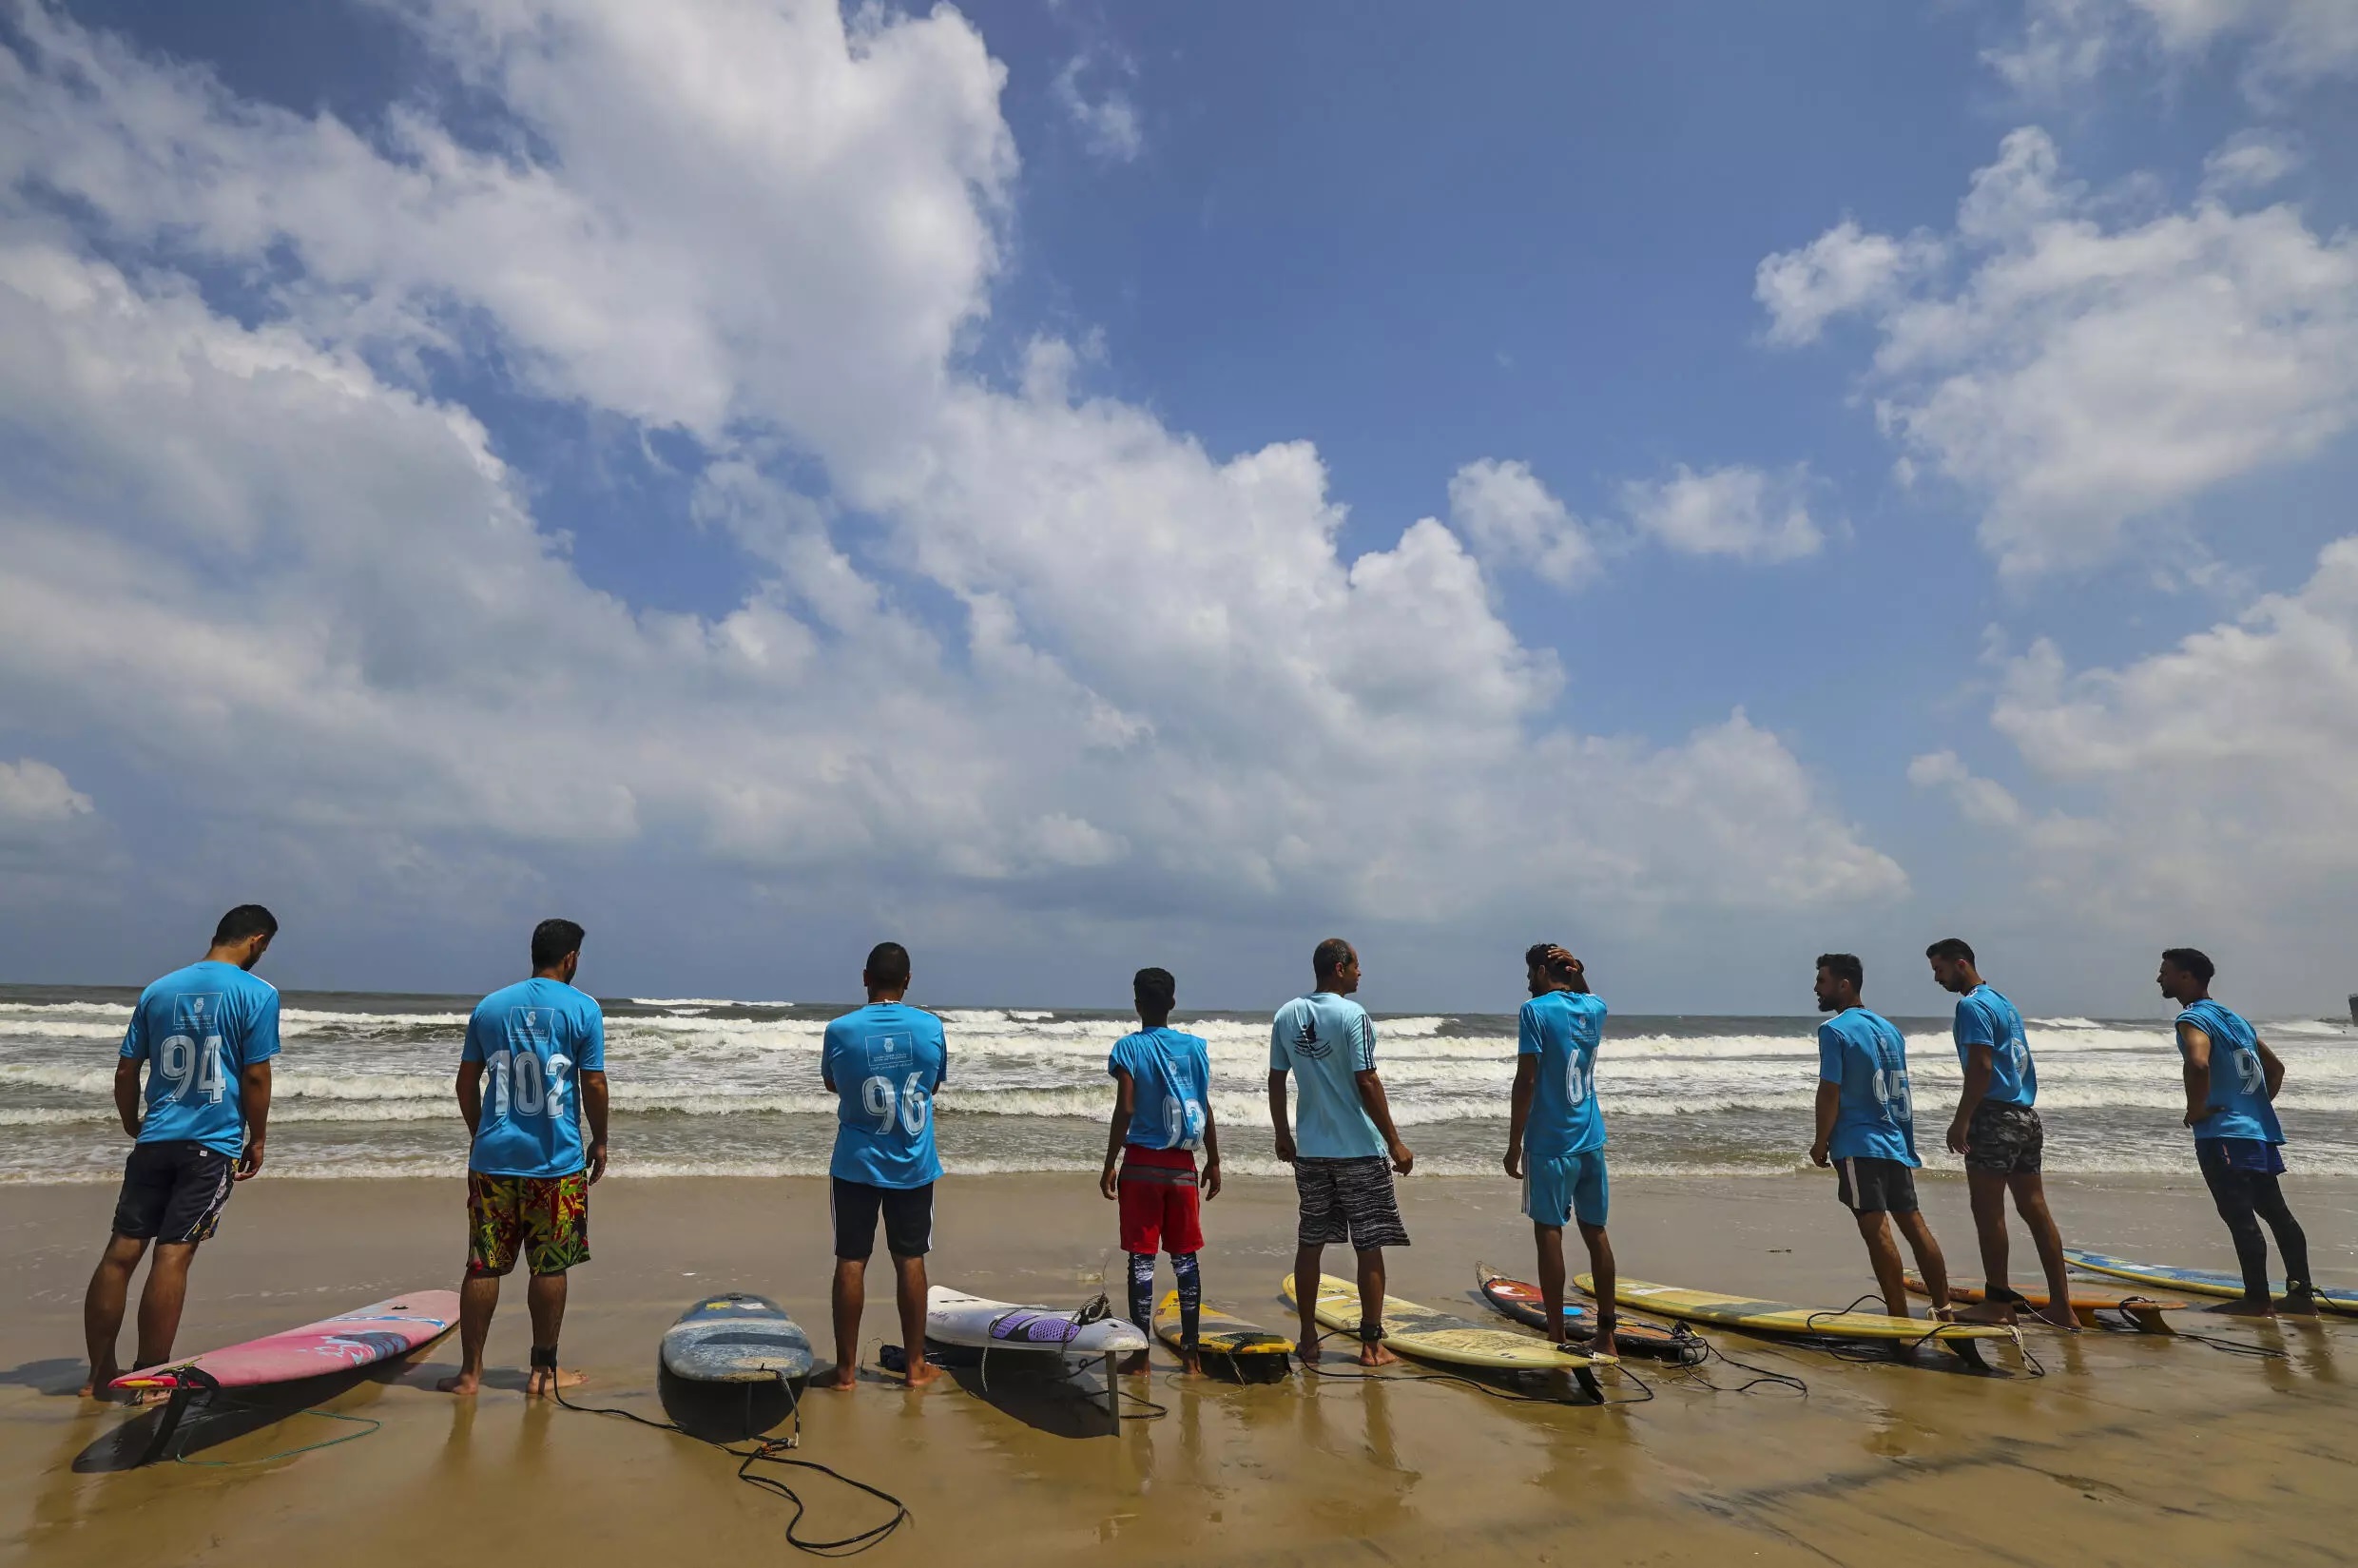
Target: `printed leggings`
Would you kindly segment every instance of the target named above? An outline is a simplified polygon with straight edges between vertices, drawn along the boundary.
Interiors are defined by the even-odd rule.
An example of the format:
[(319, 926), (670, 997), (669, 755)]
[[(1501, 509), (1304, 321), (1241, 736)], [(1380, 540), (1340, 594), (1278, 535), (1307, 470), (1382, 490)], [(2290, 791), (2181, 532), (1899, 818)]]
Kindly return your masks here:
[(2305, 1233), (2286, 1203), (2276, 1175), (2231, 1168), (2215, 1141), (2197, 1143), (2199, 1162), (2218, 1212), (2231, 1230), (2249, 1300), (2271, 1300), (2267, 1248), (2260, 1222), (2265, 1221), (2284, 1259), (2288, 1287), (2306, 1287), (2310, 1280)]
[[(1198, 1342), (1201, 1299), (1200, 1273), (1197, 1253), (1172, 1254), (1180, 1312), (1182, 1344), (1192, 1348)], [(1128, 1300), (1131, 1319), (1150, 1340), (1153, 1336), (1152, 1301), (1156, 1253), (1129, 1253)]]

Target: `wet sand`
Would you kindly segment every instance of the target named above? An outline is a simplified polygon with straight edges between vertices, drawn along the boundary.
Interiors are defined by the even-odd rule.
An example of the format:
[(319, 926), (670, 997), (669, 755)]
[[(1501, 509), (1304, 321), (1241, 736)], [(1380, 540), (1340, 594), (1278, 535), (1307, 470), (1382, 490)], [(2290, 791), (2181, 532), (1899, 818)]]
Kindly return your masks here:
[[(1504, 1402), (1449, 1383), (1305, 1379), (1258, 1387), (1181, 1380), (1160, 1350), (1153, 1378), (1125, 1382), (1169, 1414), (1112, 1425), (1075, 1393), (999, 1376), (907, 1396), (886, 1381), (806, 1398), (802, 1454), (900, 1495), (916, 1519), (869, 1560), (1317, 1560), (1844, 1563), (2348, 1561), (2352, 1551), (2348, 1475), (2358, 1455), (2358, 1321), (2322, 1328), (2194, 1324), (2285, 1358), (2254, 1361), (2196, 1343), (2112, 1334), (2026, 1336), (2048, 1374), (2035, 1380), (2000, 1346), (1998, 1377), (1971, 1377), (1930, 1350), (1917, 1366), (1862, 1365), (1736, 1336), (1711, 1335), (1730, 1355), (1807, 1380), (1809, 1391), (1724, 1392), (1634, 1363), (1658, 1397), (1601, 1409)], [(189, 1454), (218, 1463), (106, 1471), (131, 1413), (79, 1402), (81, 1294), (111, 1211), (108, 1187), (0, 1188), (0, 1553), (16, 1561), (392, 1565), (474, 1559), (658, 1564), (733, 1552), (781, 1561), (788, 1506), (735, 1481), (733, 1462), (686, 1440), (522, 1398), (527, 1326), (515, 1281), (490, 1342), (493, 1386), (471, 1403), (431, 1389), (456, 1364), (454, 1338), (320, 1406), (383, 1423), (353, 1442), (280, 1460), (264, 1456), (362, 1428), (298, 1416)], [(652, 1361), (659, 1332), (699, 1292), (740, 1287), (779, 1298), (824, 1346), (828, 1228), (821, 1182), (612, 1179), (595, 1192), (592, 1263), (575, 1273), (564, 1353), (594, 1380), (575, 1396), (660, 1415)], [(181, 1349), (242, 1340), (413, 1288), (454, 1286), (464, 1237), (457, 1182), (264, 1180), (242, 1191), (196, 1267)], [(1832, 1307), (1873, 1287), (1861, 1249), (1826, 1179), (1628, 1179), (1615, 1185), (1614, 1235), (1627, 1274)], [(944, 1182), (934, 1277), (991, 1296), (1075, 1304), (1119, 1276), (1112, 1210), (1083, 1176), (995, 1176)], [(1417, 1246), (1392, 1255), (1394, 1292), (1483, 1320), (1469, 1293), (1476, 1260), (1527, 1273), (1530, 1235), (1505, 1180), (1411, 1178), (1401, 1199)], [(2058, 1179), (2051, 1190), (2069, 1242), (2118, 1252), (2226, 1268), (2227, 1241), (2191, 1171), (2185, 1180)], [(1208, 1211), (1207, 1300), (1284, 1332), (1293, 1205), (1285, 1183), (1240, 1180)], [(2293, 1179), (2289, 1188), (2326, 1279), (2352, 1280), (2358, 1182)], [(878, 1520), (879, 1505), (819, 1476), (788, 1476), (809, 1503), (806, 1535), (843, 1535)], [(1961, 1183), (1927, 1180), (1927, 1207), (1960, 1280), (1979, 1279)], [(896, 1337), (882, 1268), (873, 1268), (864, 1353)], [(1605, 1374), (1614, 1400), (1640, 1399), (1634, 1380)], [(1747, 1374), (1714, 1364), (1707, 1376), (1730, 1386)]]

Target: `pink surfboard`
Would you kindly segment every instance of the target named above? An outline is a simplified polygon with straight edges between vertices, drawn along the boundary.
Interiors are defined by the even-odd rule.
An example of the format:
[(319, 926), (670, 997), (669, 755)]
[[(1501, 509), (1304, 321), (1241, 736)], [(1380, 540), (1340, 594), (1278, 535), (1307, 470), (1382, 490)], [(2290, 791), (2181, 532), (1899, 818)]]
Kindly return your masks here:
[(435, 1340), (457, 1324), (460, 1301), (456, 1291), (443, 1289), (413, 1292), (286, 1331), (126, 1374), (109, 1385), (122, 1390), (176, 1390), (201, 1386), (239, 1387), (282, 1383), (362, 1367), (405, 1355)]

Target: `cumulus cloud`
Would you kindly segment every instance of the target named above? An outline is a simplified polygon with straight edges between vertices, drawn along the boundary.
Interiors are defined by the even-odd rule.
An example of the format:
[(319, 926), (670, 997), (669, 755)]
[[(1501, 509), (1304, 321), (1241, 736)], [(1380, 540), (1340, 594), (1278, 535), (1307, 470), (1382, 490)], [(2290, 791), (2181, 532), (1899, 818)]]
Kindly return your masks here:
[[(1349, 556), (1319, 454), (1299, 442), (1218, 456), (1138, 406), (1078, 392), (1080, 351), (1046, 340), (1012, 390), (969, 366), (999, 270), (1015, 149), (997, 107), (1002, 70), (957, 12), (844, 19), (832, 5), (443, 3), (419, 14), (420, 36), (526, 134), (486, 149), (412, 106), (370, 128), (282, 112), (35, 9), (0, 68), (0, 428), (39, 459), (0, 474), (0, 697), (23, 724), (108, 745), (126, 768), (169, 767), (175, 797), (208, 825), (335, 865), (433, 866), (592, 865), (629, 849), (686, 859), (717, 877), (792, 875), (804, 898), (918, 900), (1223, 921), (1255, 910), (1411, 920), (1555, 906), (1572, 866), (1600, 906), (1774, 909), (1894, 895), (1905, 878), (1844, 822), (1784, 743), (1739, 713), (1662, 745), (1564, 728), (1556, 664), (1498, 619), (1474, 557), (1437, 521)], [(644, 521), (648, 552), (674, 527), (725, 530), (759, 564), (734, 609), (702, 615), (656, 611), (586, 581), (473, 397), (488, 385), (690, 438), (692, 514)], [(1500, 542), (1546, 571), (1584, 571), (1572, 522), (1517, 465), (1495, 465), (1468, 493)], [(199, 280), (247, 282), (235, 315)]]
[(2126, 530), (2226, 480), (2308, 455), (2358, 421), (2358, 235), (2319, 236), (2290, 203), (2240, 210), (2213, 193), (2187, 208), (2130, 217), (2065, 177), (2053, 141), (2028, 127), (2006, 136), (1996, 162), (1975, 174), (1953, 234), (1938, 242), (1952, 264), (1873, 289), (1806, 281), (1829, 265), (1812, 253), (1855, 251), (1874, 239), (1835, 228), (1811, 246), (1765, 261), (1761, 276), (1805, 280), (1764, 292), (1775, 332), (1798, 340), (1841, 310), (1857, 311), (1881, 336), (1869, 378), (1880, 424), (1913, 466), (1927, 467), (1984, 499), (1980, 537), (2005, 572), (2018, 576), (2098, 563), (2121, 549)]
[(2300, 148), (2282, 134), (2261, 130), (2247, 130), (2236, 134), (2207, 157), (2204, 164), (2203, 190), (2210, 195), (2262, 190), (2282, 181), (2304, 163)]
[(1665, 480), (1629, 482), (1623, 489), (1624, 504), (1639, 530), (1678, 554), (1719, 555), (1758, 562), (1787, 561), (1815, 553), (1824, 546), (1824, 535), (1807, 509), (1808, 475), (1805, 468), (1775, 476), (1754, 467), (1736, 465), (1696, 473), (1681, 463)]
[(1547, 582), (1565, 588), (1575, 588), (1595, 577), (1600, 567), (1600, 552), (1590, 532), (1521, 461), (1484, 458), (1462, 466), (1451, 478), (1448, 489), (1452, 522), (1483, 559), (1504, 566), (1524, 568)]
[(2109, 67), (2136, 68), (2155, 57), (2174, 64), (2193, 61), (2232, 48), (2241, 52), (2248, 86), (2265, 96), (2278, 84), (2298, 84), (2358, 73), (2358, 9), (2342, 0), (2027, 0), (2020, 34), (1984, 57), (2013, 87), (2032, 95), (2053, 99), (2090, 82)]
[(0, 763), (0, 827), (28, 827), (64, 823), (93, 812), (90, 797), (73, 788), (61, 769), (37, 759), (24, 758), (13, 764)]
[(1124, 67), (1104, 67), (1096, 55), (1085, 53), (1072, 58), (1053, 81), (1052, 94), (1080, 135), (1084, 147), (1093, 156), (1107, 163), (1132, 163), (1143, 150), (1143, 131), (1137, 108), (1126, 90), (1118, 86), (1107, 87), (1092, 97), (1083, 87), (1083, 77), (1102, 75), (1111, 68), (1125, 76), (1135, 72)]
[(1883, 305), (1895, 299), (1909, 279), (1939, 260), (1941, 247), (1926, 236), (1903, 239), (1864, 232), (1855, 221), (1847, 219), (1803, 248), (1768, 257), (1756, 267), (1755, 297), (1769, 314), (1768, 340), (1785, 346), (1814, 341), (1829, 319), (1844, 313)]

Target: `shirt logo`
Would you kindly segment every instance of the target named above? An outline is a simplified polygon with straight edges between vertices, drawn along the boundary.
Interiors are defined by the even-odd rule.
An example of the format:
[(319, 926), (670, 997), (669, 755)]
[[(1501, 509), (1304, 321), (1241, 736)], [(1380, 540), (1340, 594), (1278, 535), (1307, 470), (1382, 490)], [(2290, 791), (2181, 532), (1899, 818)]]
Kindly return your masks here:
[(1305, 1013), (1297, 1030), (1295, 1047), (1297, 1054), (1313, 1060), (1324, 1059), (1330, 1055), (1331, 1047), (1318, 1036), (1315, 1014)]

